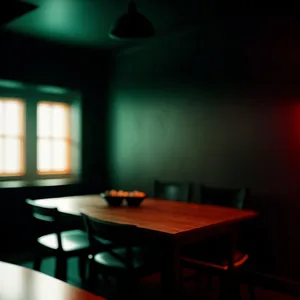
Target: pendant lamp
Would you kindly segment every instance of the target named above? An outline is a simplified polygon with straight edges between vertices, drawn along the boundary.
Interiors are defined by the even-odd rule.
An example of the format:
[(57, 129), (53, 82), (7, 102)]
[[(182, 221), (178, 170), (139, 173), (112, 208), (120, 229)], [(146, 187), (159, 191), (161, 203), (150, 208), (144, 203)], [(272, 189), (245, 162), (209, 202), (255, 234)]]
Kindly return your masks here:
[(8, 23), (32, 11), (37, 8), (37, 6), (27, 2), (21, 1), (12, 0), (4, 1), (5, 0), (0, 0), (0, 26), (6, 25)]
[(119, 40), (141, 39), (150, 37), (154, 35), (155, 31), (153, 26), (151, 22), (142, 14), (137, 11), (136, 5), (135, 1), (129, 1), (128, 12), (120, 16), (116, 21), (112, 28), (111, 32), (109, 34), (109, 38)]

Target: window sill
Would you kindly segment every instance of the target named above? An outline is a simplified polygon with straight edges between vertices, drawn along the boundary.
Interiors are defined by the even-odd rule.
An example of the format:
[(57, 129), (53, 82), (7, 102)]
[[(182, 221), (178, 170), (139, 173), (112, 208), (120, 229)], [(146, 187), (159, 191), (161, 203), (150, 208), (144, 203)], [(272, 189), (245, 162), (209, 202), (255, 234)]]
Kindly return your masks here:
[(0, 189), (5, 188), (17, 188), (36, 187), (44, 187), (59, 186), (77, 184), (81, 181), (78, 180), (73, 178), (65, 178), (61, 179), (41, 179), (32, 181), (18, 180), (6, 181), (0, 182)]

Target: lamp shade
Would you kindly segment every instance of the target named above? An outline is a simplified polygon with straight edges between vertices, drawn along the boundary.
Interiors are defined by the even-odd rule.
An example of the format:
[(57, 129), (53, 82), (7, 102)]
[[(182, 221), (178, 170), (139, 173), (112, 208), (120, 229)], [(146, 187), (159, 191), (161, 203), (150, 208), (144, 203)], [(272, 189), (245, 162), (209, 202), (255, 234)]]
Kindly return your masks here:
[(11, 0), (5, 1), (1, 0), (3, 1), (0, 1), (0, 26), (6, 25), (8, 23), (28, 13), (37, 8), (37, 6), (30, 3), (29, 3), (22, 1)]
[(134, 39), (147, 38), (153, 36), (155, 32), (154, 28), (151, 22), (141, 13), (137, 12), (136, 8), (136, 4), (132, 0), (129, 4), (128, 12), (124, 14), (118, 18), (113, 26), (111, 31), (109, 35), (111, 39)]

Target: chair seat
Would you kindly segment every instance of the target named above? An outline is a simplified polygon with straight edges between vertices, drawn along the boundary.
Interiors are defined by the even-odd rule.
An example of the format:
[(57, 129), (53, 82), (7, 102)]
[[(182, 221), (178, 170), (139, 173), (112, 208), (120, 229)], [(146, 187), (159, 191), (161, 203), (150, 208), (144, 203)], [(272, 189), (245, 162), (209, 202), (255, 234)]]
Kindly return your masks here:
[[(89, 245), (89, 243), (87, 235), (84, 231), (80, 230), (68, 230), (70, 231), (65, 231), (61, 232), (62, 247), (64, 252), (79, 251), (77, 250), (87, 249)], [(58, 246), (57, 235), (53, 233), (54, 234), (50, 234), (42, 236), (37, 239), (38, 243), (44, 246), (53, 250), (57, 250)]]
[[(110, 251), (103, 252), (99, 253), (94, 256), (94, 261), (103, 267), (111, 269), (115, 271), (128, 271), (125, 261), (126, 253), (126, 248), (115, 248)], [(145, 266), (151, 264), (153, 261), (153, 257), (151, 257), (149, 253), (142, 248), (138, 247), (134, 247), (132, 250), (132, 264), (133, 270), (137, 271), (141, 269)]]
[[(182, 257), (181, 259), (183, 264), (190, 267), (195, 266), (209, 268), (222, 270), (227, 271), (229, 266), (229, 261), (221, 256), (205, 255), (198, 255), (200, 256)], [(248, 254), (246, 254), (240, 251), (236, 251), (233, 257), (234, 267), (237, 268), (245, 263), (248, 259)]]

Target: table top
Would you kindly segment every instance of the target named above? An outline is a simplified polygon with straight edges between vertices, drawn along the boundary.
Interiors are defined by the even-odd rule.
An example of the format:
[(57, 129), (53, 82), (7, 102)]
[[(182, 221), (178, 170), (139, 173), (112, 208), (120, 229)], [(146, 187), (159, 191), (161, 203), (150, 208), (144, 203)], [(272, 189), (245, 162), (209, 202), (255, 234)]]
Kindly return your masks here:
[(0, 262), (0, 299), (7, 300), (84, 300), (104, 300), (104, 298), (97, 296), (63, 282), (59, 280), (39, 272), (23, 267), (4, 262)]
[(211, 205), (202, 205), (193, 203), (177, 202), (169, 200), (156, 199), (148, 198), (143, 201), (140, 207), (130, 207), (126, 206), (116, 207), (110, 207), (106, 204), (105, 200), (98, 195), (86, 195), (82, 196), (77, 196), (57, 198), (52, 198), (36, 200), (37, 205), (48, 207), (57, 207), (60, 212), (73, 215), (80, 215), (80, 212), (83, 212), (90, 216), (101, 220), (118, 223), (135, 225), (141, 228), (173, 235), (179, 234), (197, 229), (198, 232), (216, 226), (222, 226), (230, 224), (236, 224), (256, 217), (257, 213), (250, 210), (243, 210)]

